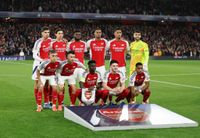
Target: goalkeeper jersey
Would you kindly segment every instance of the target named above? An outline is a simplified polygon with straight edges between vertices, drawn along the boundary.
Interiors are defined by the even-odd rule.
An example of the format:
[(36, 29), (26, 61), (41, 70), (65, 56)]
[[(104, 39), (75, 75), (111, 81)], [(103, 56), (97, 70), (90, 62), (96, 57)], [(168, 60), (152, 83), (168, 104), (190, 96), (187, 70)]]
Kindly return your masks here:
[(136, 63), (141, 62), (142, 64), (146, 64), (146, 65), (148, 64), (149, 56), (149, 51), (148, 44), (144, 42), (141, 40), (137, 41), (133, 41), (130, 45), (131, 62), (130, 65), (130, 73), (131, 75), (134, 70), (135, 72), (135, 67)]

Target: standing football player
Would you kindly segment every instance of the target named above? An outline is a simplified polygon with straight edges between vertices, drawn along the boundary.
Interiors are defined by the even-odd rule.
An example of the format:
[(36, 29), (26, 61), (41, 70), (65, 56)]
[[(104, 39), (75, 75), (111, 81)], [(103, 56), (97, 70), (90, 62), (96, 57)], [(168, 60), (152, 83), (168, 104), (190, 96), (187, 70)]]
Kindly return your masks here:
[[(45, 60), (49, 59), (49, 56), (50, 44), (52, 40), (49, 36), (50, 36), (50, 29), (48, 27), (44, 27), (41, 29), (41, 33), (42, 37), (35, 42), (33, 49), (33, 56), (34, 60), (33, 65), (32, 78), (35, 82), (34, 83), (34, 93), (36, 101), (37, 101), (38, 85), (37, 73), (37, 69), (41, 62), (45, 61)], [(45, 85), (44, 90), (44, 102), (45, 102), (44, 106), (48, 108), (50, 108), (49, 104), (48, 106), (49, 101), (48, 92), (48, 81)]]
[(87, 47), (90, 55), (90, 59), (96, 61), (96, 69), (99, 73), (100, 72), (102, 79), (105, 72), (105, 56), (107, 48), (107, 40), (101, 37), (102, 35), (102, 30), (99, 28), (98, 28), (94, 31), (94, 36), (96, 37), (87, 41)]
[(37, 94), (37, 112), (41, 112), (42, 108), (41, 103), (42, 105), (42, 93), (44, 89), (44, 86), (47, 80), (49, 81), (49, 83), (52, 88), (53, 100), (53, 104), (52, 109), (53, 111), (57, 111), (56, 105), (57, 97), (57, 90), (56, 86), (57, 86), (55, 78), (56, 72), (58, 69), (60, 65), (60, 62), (57, 61), (57, 52), (54, 50), (50, 50), (49, 55), (50, 59), (42, 62), (38, 67), (37, 70), (37, 74), (38, 84), (39, 90)]

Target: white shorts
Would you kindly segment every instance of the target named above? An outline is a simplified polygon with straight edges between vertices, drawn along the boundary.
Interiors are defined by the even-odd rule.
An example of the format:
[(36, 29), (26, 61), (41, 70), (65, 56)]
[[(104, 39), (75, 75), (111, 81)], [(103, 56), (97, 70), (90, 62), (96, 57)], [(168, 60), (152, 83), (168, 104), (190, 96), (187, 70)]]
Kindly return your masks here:
[(34, 60), (33, 64), (32, 75), (32, 80), (38, 80), (37, 77), (37, 69), (40, 64), (40, 62), (35, 60)]
[(101, 77), (102, 80), (106, 71), (105, 68), (105, 66), (99, 66), (101, 67), (96, 67), (96, 71), (98, 71), (100, 73)]
[(126, 78), (126, 67), (124, 66), (122, 67), (118, 67), (118, 70), (122, 72)]
[(61, 76), (59, 73), (58, 78), (58, 85), (64, 85), (65, 83), (65, 81), (67, 81), (69, 85), (74, 84), (76, 84), (75, 77), (74, 75), (66, 76)]
[(78, 82), (80, 81), (82, 77), (84, 72), (85, 72), (85, 70), (81, 68), (77, 68), (74, 70), (74, 74), (73, 74), (75, 78)]
[(40, 77), (43, 87), (48, 79), (50, 85), (53, 86), (58, 85), (56, 83), (56, 79), (55, 75), (47, 76), (45, 76), (41, 75)]

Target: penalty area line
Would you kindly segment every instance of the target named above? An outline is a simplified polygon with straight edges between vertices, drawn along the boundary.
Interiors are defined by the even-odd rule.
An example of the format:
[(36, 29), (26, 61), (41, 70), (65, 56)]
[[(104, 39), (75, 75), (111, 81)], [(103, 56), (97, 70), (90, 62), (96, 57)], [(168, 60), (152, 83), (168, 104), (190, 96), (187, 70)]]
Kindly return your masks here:
[(180, 86), (189, 88), (200, 89), (200, 87), (196, 86), (189, 85), (181, 84), (170, 82), (163, 81), (155, 80), (151, 80), (151, 82), (154, 82), (159, 83), (172, 85), (176, 86)]

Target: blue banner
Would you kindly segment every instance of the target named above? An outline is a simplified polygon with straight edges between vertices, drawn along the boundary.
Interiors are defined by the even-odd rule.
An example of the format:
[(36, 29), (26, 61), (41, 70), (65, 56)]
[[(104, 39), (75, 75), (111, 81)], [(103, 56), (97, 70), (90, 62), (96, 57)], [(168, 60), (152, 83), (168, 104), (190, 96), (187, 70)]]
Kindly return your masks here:
[(16, 60), (14, 61), (19, 60), (25, 60), (25, 56), (0, 56), (0, 61), (11, 60)]

